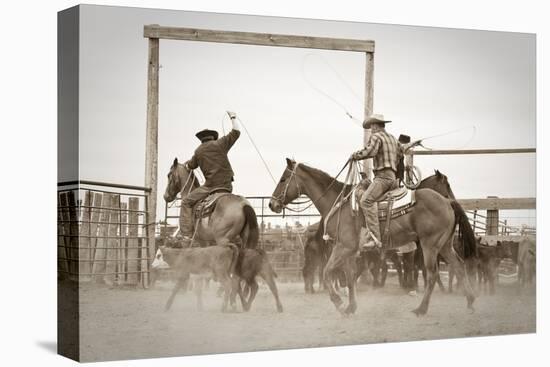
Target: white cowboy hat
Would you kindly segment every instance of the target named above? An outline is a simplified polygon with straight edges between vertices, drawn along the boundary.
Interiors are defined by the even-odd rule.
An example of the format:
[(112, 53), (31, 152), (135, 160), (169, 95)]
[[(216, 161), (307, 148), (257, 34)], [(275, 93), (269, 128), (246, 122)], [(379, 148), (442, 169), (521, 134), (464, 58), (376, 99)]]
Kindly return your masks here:
[(369, 128), (371, 124), (376, 123), (389, 123), (392, 121), (390, 120), (385, 120), (384, 116), (381, 114), (371, 114), (363, 123), (363, 128)]

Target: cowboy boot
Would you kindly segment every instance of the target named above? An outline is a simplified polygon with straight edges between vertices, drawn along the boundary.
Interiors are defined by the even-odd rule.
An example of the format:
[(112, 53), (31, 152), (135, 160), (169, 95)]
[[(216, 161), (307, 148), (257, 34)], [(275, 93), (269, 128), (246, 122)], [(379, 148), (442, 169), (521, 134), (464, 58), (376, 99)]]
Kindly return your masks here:
[(194, 208), (183, 205), (182, 204), (180, 214), (180, 231), (181, 237), (182, 247), (190, 247), (191, 245), (194, 230), (193, 209)]

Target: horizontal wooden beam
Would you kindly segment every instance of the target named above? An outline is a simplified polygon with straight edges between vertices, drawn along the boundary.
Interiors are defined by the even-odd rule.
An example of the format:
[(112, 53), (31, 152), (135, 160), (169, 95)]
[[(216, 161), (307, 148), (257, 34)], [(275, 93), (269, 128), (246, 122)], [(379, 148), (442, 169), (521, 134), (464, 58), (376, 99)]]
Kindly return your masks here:
[(530, 153), (536, 153), (536, 148), (513, 148), (511, 149), (471, 149), (449, 150), (434, 150), (416, 151), (412, 151), (411, 155), (456, 155), (479, 154), (507, 154)]
[(516, 209), (536, 209), (536, 198), (486, 198), (484, 199), (459, 199), (457, 200), (460, 204), (465, 210), (483, 210)]
[(149, 38), (180, 40), (208, 42), (228, 43), (266, 46), (289, 47), (321, 49), (344, 51), (365, 52), (374, 52), (375, 41), (369, 40), (346, 39), (319, 37), (288, 35), (260, 33), (227, 31), (174, 27), (168, 27), (156, 25), (144, 25), (144, 37)]

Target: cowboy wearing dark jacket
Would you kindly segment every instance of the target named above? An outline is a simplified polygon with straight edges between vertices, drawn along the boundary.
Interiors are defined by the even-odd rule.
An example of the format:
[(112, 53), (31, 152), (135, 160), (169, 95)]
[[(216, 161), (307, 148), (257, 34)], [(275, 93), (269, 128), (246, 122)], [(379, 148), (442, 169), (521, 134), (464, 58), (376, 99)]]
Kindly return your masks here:
[(234, 173), (228, 158), (228, 152), (240, 136), (240, 130), (234, 113), (228, 112), (232, 125), (232, 130), (226, 135), (218, 140), (218, 132), (207, 129), (197, 132), (196, 137), (202, 142), (195, 151), (191, 159), (184, 164), (190, 171), (199, 167), (205, 178), (205, 183), (201, 186), (195, 189), (182, 199), (182, 205), (180, 215), (180, 230), (184, 240), (190, 240), (193, 235), (193, 218), (192, 209), (195, 204), (205, 198), (214, 190), (223, 189), (232, 193), (232, 183), (234, 180)]

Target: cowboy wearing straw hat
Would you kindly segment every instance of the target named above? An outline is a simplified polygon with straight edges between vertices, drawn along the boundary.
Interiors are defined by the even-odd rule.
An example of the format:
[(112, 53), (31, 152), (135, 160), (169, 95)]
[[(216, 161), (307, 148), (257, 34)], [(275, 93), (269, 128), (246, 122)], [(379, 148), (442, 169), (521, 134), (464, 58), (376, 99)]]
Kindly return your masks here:
[(201, 141), (201, 145), (196, 149), (191, 159), (184, 164), (188, 170), (200, 168), (205, 178), (204, 184), (190, 192), (187, 196), (182, 199), (182, 204), (180, 214), (180, 231), (184, 241), (190, 242), (193, 235), (193, 206), (197, 203), (205, 198), (215, 189), (224, 189), (232, 193), (232, 183), (234, 180), (234, 173), (228, 158), (228, 152), (240, 136), (240, 130), (238, 122), (236, 120), (236, 114), (228, 111), (228, 114), (232, 123), (232, 130), (226, 135), (219, 139), (217, 131), (206, 129), (200, 131), (194, 135)]
[(351, 160), (361, 160), (369, 158), (373, 158), (373, 165), (374, 177), (373, 181), (362, 195), (359, 202), (366, 220), (366, 227), (361, 228), (360, 243), (363, 247), (367, 247), (381, 246), (381, 240), (378, 216), (378, 211), (377, 202), (385, 193), (397, 187), (396, 175), (399, 159), (402, 154), (402, 149), (401, 145), (396, 138), (385, 130), (385, 125), (391, 121), (385, 119), (383, 115), (379, 114), (373, 114), (366, 119), (363, 124), (363, 129), (372, 129), (372, 134), (365, 148), (352, 154)]

